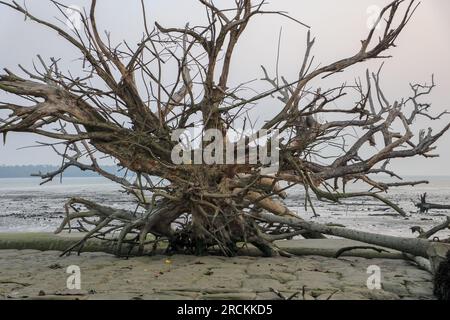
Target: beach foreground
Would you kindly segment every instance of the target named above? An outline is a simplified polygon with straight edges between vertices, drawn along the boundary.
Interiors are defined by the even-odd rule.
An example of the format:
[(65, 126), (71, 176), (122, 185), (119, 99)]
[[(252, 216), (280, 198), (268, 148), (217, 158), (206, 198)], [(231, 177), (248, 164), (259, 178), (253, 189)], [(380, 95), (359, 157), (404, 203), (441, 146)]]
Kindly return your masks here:
[[(401, 259), (389, 259), (372, 253), (373, 258), (364, 258), (345, 256), (338, 259), (314, 255), (296, 256), (289, 258), (266, 258), (246, 256), (227, 258), (216, 256), (201, 257), (180, 255), (171, 256), (159, 255), (123, 259), (106, 253), (90, 252), (74, 255), (59, 257), (61, 251), (15, 250), (0, 250), (0, 299), (212, 299), (280, 299), (292, 297), (302, 300), (347, 299), (434, 299), (431, 275), (409, 262)], [(323, 249), (330, 253), (350, 244), (334, 240), (315, 245), (317, 250)], [(369, 289), (367, 285), (368, 280), (374, 267), (379, 267), (381, 278), (381, 289)], [(74, 266), (80, 270), (80, 289), (69, 290), (67, 283), (71, 276), (67, 271), (74, 270)], [(310, 247), (311, 243), (304, 245), (299, 241), (286, 244), (293, 251), (297, 245), (298, 253), (302, 252), (302, 246)]]

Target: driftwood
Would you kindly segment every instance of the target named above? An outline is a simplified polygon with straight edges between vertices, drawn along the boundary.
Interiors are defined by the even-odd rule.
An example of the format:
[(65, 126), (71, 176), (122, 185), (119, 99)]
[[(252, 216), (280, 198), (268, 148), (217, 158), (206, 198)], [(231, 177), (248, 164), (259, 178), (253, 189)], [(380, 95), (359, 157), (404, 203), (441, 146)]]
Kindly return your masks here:
[(442, 210), (450, 210), (450, 205), (444, 205), (438, 204), (428, 203), (426, 199), (427, 195), (427, 193), (424, 193), (424, 194), (420, 196), (420, 203), (416, 203), (416, 207), (420, 210), (420, 213), (427, 213), (431, 210), (433, 209)]
[[(336, 236), (396, 250), (409, 254), (430, 259), (432, 270), (436, 270), (440, 263), (446, 260), (447, 253), (450, 249), (450, 245), (443, 243), (431, 241), (423, 238), (406, 238), (376, 234), (346, 228), (330, 226), (311, 222), (307, 222), (294, 217), (284, 217), (276, 216), (266, 213), (255, 213), (252, 217), (268, 222), (281, 223), (321, 233), (323, 234)], [(448, 227), (450, 224), (450, 218), (447, 222)]]
[(352, 247), (346, 247), (341, 249), (336, 252), (335, 257), (335, 258), (339, 258), (341, 256), (346, 252), (351, 251), (364, 249), (362, 250), (373, 250), (379, 253), (385, 252), (389, 252), (384, 249), (370, 246), (354, 246)]
[[(75, 244), (83, 238), (83, 234), (69, 234), (55, 235), (48, 233), (0, 233), (0, 250), (26, 250), (55, 251), (55, 255), (63, 252), (69, 247)], [(351, 247), (364, 247), (363, 243), (350, 240), (340, 239), (302, 239), (300, 240), (278, 241), (274, 242), (279, 248), (293, 256), (307, 256), (312, 255), (332, 258), (336, 256), (339, 251)], [(357, 249), (340, 253), (339, 256), (350, 256), (366, 258), (399, 259), (405, 259), (401, 252), (374, 247), (380, 251), (373, 250)], [(85, 244), (83, 248), (83, 252), (101, 252), (111, 254), (117, 254), (113, 241), (102, 241), (94, 239), (90, 239)], [(143, 252), (146, 255), (165, 254), (168, 246), (168, 241), (161, 241), (156, 249), (153, 245), (153, 239), (149, 238)], [(242, 243), (238, 252), (239, 256), (250, 256), (261, 257), (261, 252), (254, 246)], [(138, 255), (137, 248), (129, 252), (128, 246), (124, 246), (120, 256), (126, 257), (130, 257)]]

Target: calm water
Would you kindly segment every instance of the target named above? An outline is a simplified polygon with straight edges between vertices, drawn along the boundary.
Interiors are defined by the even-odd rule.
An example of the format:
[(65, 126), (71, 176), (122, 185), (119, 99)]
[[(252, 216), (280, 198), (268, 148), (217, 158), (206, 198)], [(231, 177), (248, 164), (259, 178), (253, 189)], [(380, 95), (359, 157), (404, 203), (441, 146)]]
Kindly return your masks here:
[[(81, 197), (114, 207), (133, 210), (137, 207), (132, 198), (122, 192), (120, 187), (102, 178), (65, 178), (62, 183), (55, 181), (43, 186), (39, 186), (40, 180), (33, 178), (21, 178), (17, 179), (0, 179), (0, 232), (47, 231), (53, 231), (59, 224), (64, 215), (64, 203), (72, 197)], [(445, 219), (450, 212), (446, 211), (434, 211), (427, 214), (418, 214), (413, 202), (417, 201), (421, 193), (427, 192), (429, 202), (450, 204), (450, 177), (433, 178), (419, 177), (411, 177), (407, 180), (417, 180), (428, 179), (431, 184), (412, 187), (395, 188), (386, 196), (401, 206), (410, 216), (406, 219), (397, 215), (383, 204), (373, 199), (351, 199), (343, 201), (340, 205), (314, 201), (314, 205), (319, 217), (314, 217), (311, 208), (305, 211), (304, 204), (305, 200), (304, 193), (300, 187), (289, 189), (289, 198), (285, 201), (289, 208), (304, 218), (323, 223), (337, 223), (364, 231), (381, 232), (392, 235), (411, 236), (410, 227), (415, 226), (421, 226), (425, 229), (432, 227)], [(361, 189), (361, 184), (355, 184), (348, 187), (356, 191)], [(439, 236), (446, 236), (450, 233), (443, 233)]]

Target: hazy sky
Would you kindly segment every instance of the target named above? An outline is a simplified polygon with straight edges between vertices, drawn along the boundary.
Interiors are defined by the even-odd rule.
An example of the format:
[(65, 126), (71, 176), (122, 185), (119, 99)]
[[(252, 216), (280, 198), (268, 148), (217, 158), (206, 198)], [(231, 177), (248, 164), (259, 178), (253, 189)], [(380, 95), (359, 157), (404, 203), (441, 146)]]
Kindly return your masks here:
[[(383, 82), (387, 95), (393, 100), (409, 95), (409, 82), (428, 82), (434, 72), (438, 86), (430, 99), (437, 114), (450, 107), (450, 23), (448, 16), (450, 9), (450, 0), (424, 0), (412, 21), (397, 42), (398, 47), (389, 52), (395, 57), (386, 61)], [(317, 60), (326, 63), (354, 54), (368, 31), (367, 21), (373, 13), (370, 9), (374, 6), (382, 7), (392, 0), (277, 0), (270, 3), (271, 9), (288, 11), (292, 16), (312, 26), (312, 33), (317, 39), (314, 51)], [(282, 37), (280, 73), (293, 79), (300, 66), (305, 46), (306, 30), (295, 23), (275, 17), (253, 20), (238, 47), (233, 65), (231, 81), (238, 83), (261, 77), (260, 65), (264, 65), (273, 71), (276, 59), (278, 35), (282, 26)], [(29, 21), (25, 22), (22, 16), (4, 7), (0, 7), (0, 68), (6, 67), (16, 71), (18, 63), (29, 66), (37, 54), (47, 57), (61, 57), (70, 67), (70, 62), (78, 56), (73, 48), (67, 45), (54, 33)], [(99, 0), (98, 13), (99, 28), (109, 30), (117, 41), (125, 39), (130, 43), (138, 42), (143, 31), (139, 0)], [(189, 21), (202, 22), (204, 12), (198, 5), (196, 0), (147, 0), (149, 19), (158, 21), (165, 26), (183, 26)], [(0, 164), (35, 164), (57, 163), (58, 159), (49, 149), (17, 149), (33, 144), (40, 137), (19, 133), (9, 135), (6, 146), (0, 146)], [(421, 158), (394, 163), (394, 167), (402, 174), (431, 175), (450, 175), (450, 132), (438, 145), (441, 158), (429, 160)], [(55, 20), (57, 13), (46, 0), (36, 1), (27, 1), (27, 7), (38, 16)], [(381, 61), (377, 61), (349, 69), (345, 74), (335, 77), (334, 81), (351, 80), (358, 76), (363, 76), (366, 68), (377, 69)], [(279, 112), (272, 106), (265, 104), (260, 112), (265, 116)], [(90, 1), (60, 1), (68, 5), (84, 6)], [(430, 123), (422, 122), (415, 127), (416, 135), (421, 128), (427, 129)], [(445, 125), (442, 121), (432, 124), (437, 130)], [(232, 0), (217, 0), (218, 5), (229, 3)], [(0, 101), (6, 97), (0, 92)]]

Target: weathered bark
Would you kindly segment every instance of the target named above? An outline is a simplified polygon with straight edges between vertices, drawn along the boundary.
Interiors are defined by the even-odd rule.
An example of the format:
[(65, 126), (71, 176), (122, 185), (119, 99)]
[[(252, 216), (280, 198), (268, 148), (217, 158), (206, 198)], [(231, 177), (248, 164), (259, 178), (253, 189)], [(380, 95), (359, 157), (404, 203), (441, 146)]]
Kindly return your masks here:
[(436, 270), (441, 262), (445, 261), (447, 254), (450, 250), (450, 245), (442, 243), (435, 242), (420, 238), (405, 238), (371, 233), (345, 228), (329, 226), (316, 223), (303, 221), (296, 218), (276, 216), (264, 213), (255, 213), (253, 216), (264, 221), (281, 223), (292, 226), (299, 227), (303, 229), (353, 240), (375, 245), (400, 251), (409, 254), (430, 259), (433, 270)]
[[(0, 250), (24, 250), (55, 251), (63, 252), (70, 246), (75, 244), (83, 238), (83, 234), (78, 233), (54, 235), (49, 233), (0, 233)], [(294, 256), (298, 256), (313, 255), (334, 258), (339, 250), (352, 246), (361, 246), (364, 244), (353, 241), (330, 239), (309, 240), (301, 239), (303, 240), (275, 241), (274, 244), (280, 249)], [(341, 256), (361, 257), (371, 259), (371, 258), (394, 259), (404, 259), (404, 256), (399, 252), (378, 252), (371, 250), (358, 249), (358, 250), (347, 251)], [(97, 239), (89, 239), (85, 244), (82, 252), (102, 252), (110, 254), (117, 254), (116, 242), (112, 241), (105, 241)], [(169, 246), (168, 241), (160, 241), (156, 249), (153, 248), (154, 237), (149, 237), (144, 252), (145, 255), (156, 254), (164, 254)], [(248, 246), (240, 248), (237, 255), (261, 257), (261, 251), (249, 243)], [(132, 251), (124, 245), (121, 252), (121, 256), (133, 256), (138, 255), (137, 246)]]

